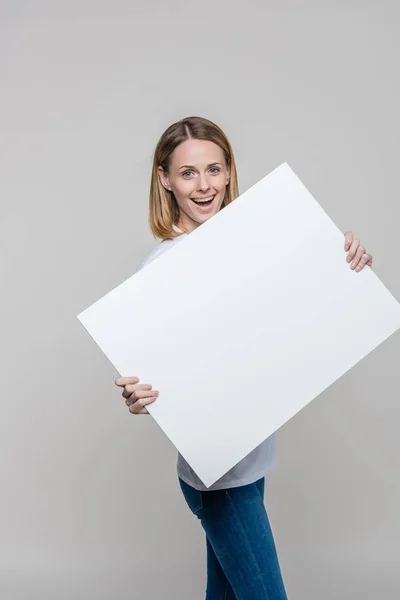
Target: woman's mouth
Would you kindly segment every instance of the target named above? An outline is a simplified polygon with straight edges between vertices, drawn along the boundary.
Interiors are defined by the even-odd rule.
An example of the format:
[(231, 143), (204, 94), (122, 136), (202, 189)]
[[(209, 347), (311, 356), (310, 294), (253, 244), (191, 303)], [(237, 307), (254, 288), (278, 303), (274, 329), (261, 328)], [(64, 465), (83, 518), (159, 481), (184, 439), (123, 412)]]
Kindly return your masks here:
[(204, 208), (211, 206), (212, 203), (215, 197), (215, 195), (211, 196), (210, 196), (203, 198), (191, 198), (192, 201), (197, 205)]

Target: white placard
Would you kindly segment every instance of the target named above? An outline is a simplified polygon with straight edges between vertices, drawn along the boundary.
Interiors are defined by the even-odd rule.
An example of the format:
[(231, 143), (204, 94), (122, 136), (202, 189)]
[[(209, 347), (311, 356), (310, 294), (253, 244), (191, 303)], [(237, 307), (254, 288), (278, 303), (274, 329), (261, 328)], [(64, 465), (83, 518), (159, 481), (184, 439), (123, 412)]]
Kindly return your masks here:
[(299, 411), (400, 327), (400, 305), (369, 267), (357, 273), (345, 261), (344, 235), (307, 190), (287, 164), (283, 163), (233, 202), (177, 244), (78, 315), (79, 320), (120, 374), (126, 376), (135, 375), (161, 392), (157, 401), (149, 406), (149, 412), (208, 488)]

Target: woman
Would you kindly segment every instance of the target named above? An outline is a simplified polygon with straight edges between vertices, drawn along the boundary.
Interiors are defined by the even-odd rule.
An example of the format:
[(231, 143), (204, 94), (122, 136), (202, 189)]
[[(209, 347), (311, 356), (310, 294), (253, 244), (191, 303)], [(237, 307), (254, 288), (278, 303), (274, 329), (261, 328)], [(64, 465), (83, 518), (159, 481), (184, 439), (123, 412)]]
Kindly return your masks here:
[[(272, 532), (264, 504), (264, 476), (273, 467), (275, 452), (275, 434), (273, 434), (208, 489), (179, 453), (177, 466), (180, 486), (190, 510), (198, 517), (206, 534), (207, 560), (207, 600), (282, 600), (287, 598), (282, 578)], [(236, 167), (231, 146), (224, 133), (217, 125), (203, 118), (190, 117), (173, 124), (162, 135), (155, 150), (150, 191), (150, 227), (155, 237), (162, 240), (149, 256), (142, 267), (170, 248), (232, 201), (239, 195)], [(149, 414), (145, 406), (157, 400), (158, 392), (149, 384), (142, 384), (137, 377), (120, 377), (115, 380), (116, 385), (124, 388), (122, 394), (131, 414)], [(372, 258), (349, 231), (345, 236), (344, 245), (351, 268), (358, 272), (366, 265), (372, 266)]]

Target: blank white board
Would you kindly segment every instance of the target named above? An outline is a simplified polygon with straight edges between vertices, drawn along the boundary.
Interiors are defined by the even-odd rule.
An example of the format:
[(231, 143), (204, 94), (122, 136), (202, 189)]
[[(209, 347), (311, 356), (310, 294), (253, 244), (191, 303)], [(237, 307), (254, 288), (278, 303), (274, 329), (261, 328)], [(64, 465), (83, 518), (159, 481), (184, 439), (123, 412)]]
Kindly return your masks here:
[(352, 271), (345, 259), (344, 235), (307, 190), (287, 164), (283, 163), (233, 202), (177, 244), (78, 315), (78, 319), (122, 376), (136, 375), (159, 391), (159, 399), (147, 408), (155, 420), (207, 487), (211, 485), (299, 411), (400, 327), (400, 305), (368, 266), (359, 272)]

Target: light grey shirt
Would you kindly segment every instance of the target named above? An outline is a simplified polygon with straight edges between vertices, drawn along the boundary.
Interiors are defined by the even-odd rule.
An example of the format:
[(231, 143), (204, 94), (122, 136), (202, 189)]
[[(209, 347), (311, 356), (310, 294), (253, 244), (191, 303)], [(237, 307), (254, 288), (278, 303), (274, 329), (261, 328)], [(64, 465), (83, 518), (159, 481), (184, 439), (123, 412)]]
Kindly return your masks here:
[[(178, 451), (178, 457), (177, 466), (178, 476), (187, 483), (198, 490), (208, 491), (242, 486), (255, 482), (266, 474), (275, 465), (276, 445), (275, 432), (245, 457), (209, 488), (206, 487), (180, 453)], [(172, 240), (163, 240), (157, 245), (142, 264), (141, 269), (188, 235), (183, 233)]]

